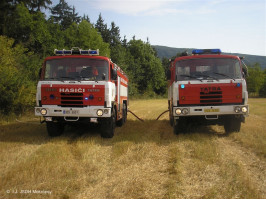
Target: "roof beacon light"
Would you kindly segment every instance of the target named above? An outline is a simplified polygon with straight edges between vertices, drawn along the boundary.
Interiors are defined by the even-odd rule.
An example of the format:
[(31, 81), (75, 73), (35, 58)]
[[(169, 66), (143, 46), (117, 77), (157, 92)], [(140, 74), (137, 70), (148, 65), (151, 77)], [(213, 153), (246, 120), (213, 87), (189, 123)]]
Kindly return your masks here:
[(221, 54), (222, 53), (220, 49), (194, 49), (192, 52), (192, 54)]
[(87, 50), (80, 50), (80, 54), (83, 55), (99, 55), (99, 49), (95, 50), (89, 50), (91, 49)]
[(70, 55), (75, 55), (73, 54), (78, 55), (76, 54), (85, 55), (99, 55), (99, 49), (95, 50), (83, 50), (76, 47), (74, 47), (70, 50), (68, 50), (62, 49), (64, 50), (59, 50), (55, 49), (54, 51), (55, 55), (59, 56)]
[(72, 50), (68, 50), (62, 49), (64, 50), (59, 50), (55, 49), (54, 51), (55, 55), (72, 55)]

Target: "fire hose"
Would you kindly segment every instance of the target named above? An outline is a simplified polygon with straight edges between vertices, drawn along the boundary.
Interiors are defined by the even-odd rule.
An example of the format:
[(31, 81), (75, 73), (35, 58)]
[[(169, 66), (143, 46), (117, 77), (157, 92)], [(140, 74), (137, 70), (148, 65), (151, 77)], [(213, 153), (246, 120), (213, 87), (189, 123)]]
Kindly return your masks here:
[(158, 121), (160, 117), (167, 112), (169, 112), (169, 110), (167, 110), (163, 112), (157, 117), (156, 121), (157, 119)]
[[(138, 119), (143, 122), (144, 122), (144, 120), (140, 118), (134, 113), (130, 110), (127, 111), (129, 112)], [(155, 119), (158, 120), (159, 120), (160, 117), (167, 112), (169, 112), (169, 110), (167, 110), (163, 112)]]
[(143, 122), (144, 122), (144, 120), (140, 118), (135, 114), (131, 111), (130, 110), (126, 110), (129, 112), (138, 119)]

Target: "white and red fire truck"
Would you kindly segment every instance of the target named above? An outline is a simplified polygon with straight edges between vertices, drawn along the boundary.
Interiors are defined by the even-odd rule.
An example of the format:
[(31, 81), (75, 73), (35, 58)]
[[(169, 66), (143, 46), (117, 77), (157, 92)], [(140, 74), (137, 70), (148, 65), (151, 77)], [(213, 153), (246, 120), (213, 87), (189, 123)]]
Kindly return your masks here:
[(109, 138), (113, 137), (116, 124), (121, 127), (127, 119), (128, 97), (128, 78), (121, 68), (119, 67), (108, 58), (103, 56), (99, 56), (99, 50), (84, 50), (77, 48), (73, 48), (70, 50), (55, 50), (55, 56), (47, 57), (44, 62), (40, 74), (40, 80), (37, 87), (35, 115), (43, 117), (47, 127), (48, 134), (51, 136), (58, 136), (62, 134), (64, 130), (64, 126), (69, 123), (76, 123), (83, 122), (87, 123), (91, 122), (100, 124), (102, 137)]
[(241, 59), (237, 56), (227, 55), (223, 55), (220, 49), (196, 49), (192, 51), (192, 55), (185, 54), (177, 58), (170, 63), (170, 69), (167, 76), (169, 81), (168, 94), (169, 117), (171, 125), (174, 127), (174, 133), (186, 132), (188, 127), (194, 123), (214, 124), (223, 125), (226, 133), (235, 132), (240, 132), (241, 123), (245, 121), (245, 117), (248, 116), (249, 111), (247, 86), (245, 81), (246, 71), (242, 68)]

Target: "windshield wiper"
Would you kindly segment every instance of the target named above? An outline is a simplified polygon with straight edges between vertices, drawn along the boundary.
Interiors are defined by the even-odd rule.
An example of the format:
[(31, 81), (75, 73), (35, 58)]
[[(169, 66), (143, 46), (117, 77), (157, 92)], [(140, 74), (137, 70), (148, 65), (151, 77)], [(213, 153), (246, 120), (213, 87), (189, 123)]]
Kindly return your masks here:
[[(58, 80), (63, 82), (67, 80), (67, 79), (72, 80), (76, 80), (76, 78), (75, 77), (63, 76), (61, 77), (59, 77)], [(77, 79), (77, 81), (78, 81), (78, 80)]]
[(234, 81), (236, 80), (228, 75), (221, 73), (213, 72), (213, 74), (215, 74), (223, 76), (234, 80)]
[(76, 79), (74, 77), (64, 76), (58, 78), (61, 79), (72, 79), (70, 80)]
[(178, 75), (180, 76), (192, 78), (194, 78), (202, 82), (202, 81), (199, 77), (188, 75)]
[(204, 74), (199, 75), (207, 78), (215, 79), (214, 80), (218, 81), (220, 80), (212, 76)]

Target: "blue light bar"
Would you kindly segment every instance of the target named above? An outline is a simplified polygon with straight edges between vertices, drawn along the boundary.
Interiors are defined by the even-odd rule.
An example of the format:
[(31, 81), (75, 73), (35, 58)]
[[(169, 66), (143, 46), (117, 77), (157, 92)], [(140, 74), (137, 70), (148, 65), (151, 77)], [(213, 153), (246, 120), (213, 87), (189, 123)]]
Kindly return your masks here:
[(74, 47), (70, 50), (68, 50), (62, 49), (64, 50), (59, 50), (55, 49), (54, 51), (55, 55), (72, 55), (76, 54), (85, 55), (99, 55), (99, 49), (95, 50), (84, 50), (77, 48), (79, 47)]
[(192, 52), (192, 54), (220, 54), (223, 52), (219, 49), (194, 49)]
[(99, 55), (99, 49), (95, 50), (89, 50), (91, 49), (87, 50), (80, 50), (80, 54), (83, 55)]
[(185, 87), (185, 85), (183, 84), (181, 84), (181, 89), (184, 89)]
[(211, 52), (215, 54), (221, 54), (223, 52), (219, 49), (211, 49)]
[(80, 50), (80, 54), (83, 55), (89, 55), (89, 50)]
[(92, 55), (99, 55), (99, 50), (91, 50), (88, 52)]
[(72, 54), (72, 50), (65, 50), (63, 51), (64, 55), (71, 55)]
[(192, 52), (192, 54), (203, 54), (205, 52), (201, 49), (194, 49)]
[(55, 49), (54, 51), (55, 55), (72, 55), (72, 50), (68, 50), (62, 49), (64, 50), (59, 50)]

